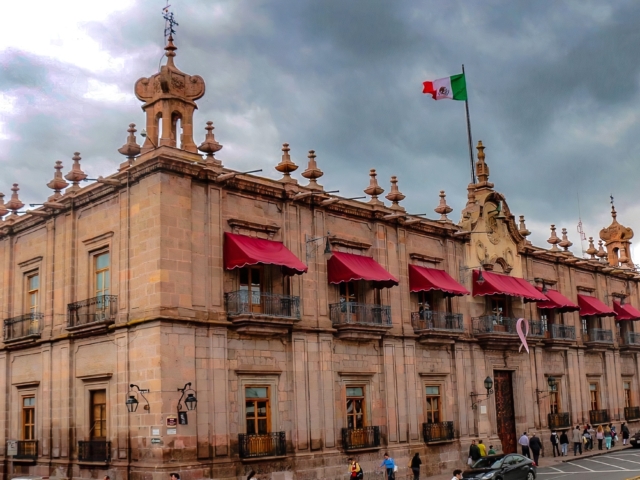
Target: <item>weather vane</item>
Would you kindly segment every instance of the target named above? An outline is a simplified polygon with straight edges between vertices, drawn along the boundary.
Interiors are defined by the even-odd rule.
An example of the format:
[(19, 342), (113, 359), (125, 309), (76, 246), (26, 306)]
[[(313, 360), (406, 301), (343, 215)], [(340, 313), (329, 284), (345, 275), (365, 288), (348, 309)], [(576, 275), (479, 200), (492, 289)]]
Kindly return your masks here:
[(175, 27), (180, 25), (175, 21), (173, 12), (170, 12), (169, 9), (171, 5), (169, 5), (167, 0), (167, 5), (163, 9), (163, 17), (165, 20), (165, 27), (164, 32), (165, 42), (168, 36), (172, 36), (176, 34)]
[(614, 205), (614, 199), (613, 195), (610, 195), (610, 200), (611, 198), (610, 202), (613, 207)]

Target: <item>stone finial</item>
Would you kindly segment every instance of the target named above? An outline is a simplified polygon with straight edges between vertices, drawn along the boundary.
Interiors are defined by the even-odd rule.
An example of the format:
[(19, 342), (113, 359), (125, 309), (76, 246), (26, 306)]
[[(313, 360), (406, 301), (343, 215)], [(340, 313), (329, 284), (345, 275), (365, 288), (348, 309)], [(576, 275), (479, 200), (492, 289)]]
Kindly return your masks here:
[(307, 168), (301, 175), (309, 180), (308, 188), (316, 190), (322, 190), (322, 186), (317, 183), (317, 179), (323, 176), (323, 171), (318, 168), (316, 161), (316, 156), (314, 150), (309, 150), (308, 157), (309, 160)]
[(527, 228), (525, 223), (525, 219), (524, 215), (520, 215), (519, 218), (519, 230), (518, 230), (521, 236), (525, 238), (531, 234), (531, 233)]
[(383, 205), (383, 202), (378, 199), (378, 196), (384, 192), (384, 189), (379, 186), (376, 178), (377, 174), (375, 169), (370, 169), (370, 185), (364, 191), (364, 193), (371, 196), (371, 200), (367, 203), (374, 205)]
[(5, 204), (6, 208), (12, 211), (11, 215), (8, 218), (16, 217), (19, 210), (24, 207), (24, 203), (20, 200), (18, 194), (19, 188), (17, 183), (14, 183), (12, 189), (11, 187), (12, 192), (11, 199)]
[(221, 150), (224, 147), (216, 140), (213, 132), (214, 128), (212, 121), (207, 121), (205, 129), (207, 132), (204, 140), (198, 147), (199, 150), (207, 155), (205, 162), (208, 167), (219, 169), (223, 166), (221, 161), (215, 158), (215, 153)]
[(0, 192), (0, 219), (9, 212), (4, 203), (4, 194)]
[(564, 250), (564, 252), (569, 252), (569, 246), (570, 248), (573, 244), (573, 243), (569, 241), (566, 228), (562, 228), (562, 239), (558, 244), (558, 246), (562, 247)]
[(589, 246), (585, 253), (589, 254), (590, 255), (590, 259), (595, 259), (595, 256), (598, 251), (595, 247), (593, 237), (589, 237)]
[(599, 240), (598, 245), (599, 243), (599, 247), (597, 252), (596, 255), (601, 261), (606, 257), (606, 253), (604, 250), (603, 245), (603, 241), (601, 240)]
[(54, 168), (54, 176), (52, 180), (47, 184), (47, 187), (54, 190), (54, 194), (48, 198), (48, 201), (55, 201), (62, 196), (61, 190), (66, 188), (69, 184), (64, 179), (61, 171), (63, 166), (61, 161), (56, 161)]
[(441, 215), (439, 221), (444, 222), (452, 222), (447, 216), (453, 209), (447, 205), (446, 200), (446, 195), (444, 190), (441, 190), (439, 194), (440, 199), (439, 204), (434, 210), (437, 213)]
[(276, 166), (276, 170), (284, 174), (283, 178), (279, 181), (286, 183), (294, 183), (297, 181), (291, 177), (290, 173), (298, 169), (298, 167), (291, 159), (289, 153), (290, 149), (288, 143), (283, 143), (282, 149), (283, 153), (281, 162)]
[(554, 226), (553, 223), (550, 228), (551, 230), (551, 235), (547, 242), (552, 245), (551, 249), (550, 250), (554, 252), (556, 252), (560, 251), (560, 250), (557, 245), (561, 240), (557, 237), (555, 224)]
[(135, 156), (139, 155), (141, 150), (141, 146), (137, 144), (135, 133), (137, 131), (134, 123), (130, 123), (127, 131), (128, 135), (126, 142), (118, 151), (121, 154), (128, 158), (129, 164), (133, 163)]
[(176, 55), (175, 50), (176, 52), (177, 48), (174, 44), (172, 35), (170, 35), (167, 40), (167, 44), (164, 49), (166, 53), (165, 54), (168, 60), (167, 61), (167, 65), (175, 68), (174, 61), (173, 59)]
[(391, 209), (396, 211), (400, 211), (404, 212), (405, 208), (399, 205), (399, 202), (403, 200), (406, 197), (399, 191), (398, 184), (397, 186), (398, 181), (396, 176), (391, 176), (391, 191), (387, 194), (385, 198), (392, 202)]
[(87, 178), (87, 176), (81, 168), (80, 163), (81, 158), (79, 152), (74, 152), (74, 156), (71, 158), (74, 162), (72, 169), (64, 178), (72, 182), (72, 186), (66, 189), (65, 193), (74, 193), (81, 189), (79, 182)]
[(477, 178), (477, 186), (481, 187), (485, 187), (492, 188), (493, 184), (489, 182), (489, 168), (485, 161), (485, 155), (484, 150), (485, 148), (482, 141), (478, 141), (477, 147), (476, 147), (478, 151), (477, 156), (476, 168)]

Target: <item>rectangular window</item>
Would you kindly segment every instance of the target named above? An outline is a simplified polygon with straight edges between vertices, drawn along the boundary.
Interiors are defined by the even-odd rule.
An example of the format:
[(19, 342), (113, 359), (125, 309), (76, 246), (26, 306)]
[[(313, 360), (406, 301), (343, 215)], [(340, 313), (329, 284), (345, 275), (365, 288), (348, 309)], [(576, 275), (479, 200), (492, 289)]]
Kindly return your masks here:
[(94, 292), (96, 297), (98, 297), (110, 294), (110, 252), (104, 252), (94, 256)]
[(359, 301), (358, 288), (358, 283), (354, 281), (349, 282), (344, 282), (339, 284), (340, 294), (340, 303), (347, 302), (352, 302), (356, 303)]
[(627, 407), (627, 408), (632, 406), (631, 395), (631, 389), (630, 382), (623, 382), (624, 394), (625, 407)]
[(596, 383), (591, 383), (589, 384), (590, 396), (590, 410), (599, 410), (599, 395), (598, 384)]
[(362, 428), (366, 425), (365, 406), (365, 389), (361, 386), (351, 386), (346, 388), (346, 400), (347, 422), (347, 427), (350, 429), (357, 429)]
[(39, 273), (33, 273), (28, 275), (27, 274), (26, 285), (27, 283), (26, 310), (31, 314), (38, 313), (39, 309)]
[(433, 301), (431, 292), (418, 292), (418, 308), (419, 316), (421, 320), (431, 320), (432, 316)]
[(587, 318), (583, 317), (581, 317), (581, 321), (582, 329), (583, 334), (588, 334), (588, 322)]
[(90, 438), (97, 440), (106, 440), (107, 434), (106, 430), (107, 426), (106, 394), (106, 390), (96, 390), (90, 392), (91, 411), (90, 412), (90, 426), (91, 424)]
[(265, 434), (270, 433), (270, 406), (269, 387), (263, 386), (245, 387), (246, 434)]
[(35, 440), (35, 396), (26, 396), (22, 398), (22, 440)]
[(239, 274), (240, 282), (240, 292), (247, 292), (245, 293), (241, 293), (241, 301), (249, 303), (250, 311), (256, 313), (262, 313), (262, 298), (261, 293), (263, 289), (262, 287), (263, 275), (262, 267), (258, 266), (247, 267), (241, 268)]
[(556, 414), (560, 412), (560, 406), (558, 385), (556, 384), (549, 388), (549, 392), (550, 414)]
[(489, 315), (495, 316), (500, 325), (502, 317), (509, 317), (509, 302), (505, 295), (496, 295), (496, 296), (492, 296), (488, 298), (489, 303), (488, 305), (490, 310)]
[(440, 386), (425, 386), (426, 400), (426, 423), (441, 423), (441, 407)]

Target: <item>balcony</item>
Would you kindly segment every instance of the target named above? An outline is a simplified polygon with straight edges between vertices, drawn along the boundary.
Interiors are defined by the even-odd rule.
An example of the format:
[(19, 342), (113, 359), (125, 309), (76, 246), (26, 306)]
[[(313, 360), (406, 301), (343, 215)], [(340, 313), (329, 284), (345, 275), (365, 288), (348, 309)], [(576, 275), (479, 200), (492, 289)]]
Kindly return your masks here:
[(38, 456), (38, 440), (23, 440), (21, 441), (17, 441), (17, 453), (14, 457), (14, 459), (19, 460), (32, 461), (36, 461)]
[(44, 316), (40, 313), (32, 313), (4, 320), (4, 342), (7, 343), (17, 341), (25, 341), (40, 338)]
[(450, 441), (454, 440), (455, 436), (453, 421), (446, 421), (448, 422), (432, 423), (423, 423), (422, 426), (424, 442), (427, 444)]
[(568, 412), (558, 413), (553, 414), (553, 413), (548, 414), (548, 426), (551, 430), (555, 429), (555, 430), (571, 428), (572, 427), (570, 416)]
[(563, 347), (575, 343), (576, 337), (574, 326), (559, 324), (548, 324), (545, 339), (545, 344), (551, 347), (558, 346)]
[(244, 459), (266, 457), (286, 456), (286, 439), (285, 432), (273, 432), (266, 434), (239, 434), (238, 438), (239, 444), (239, 456)]
[(107, 441), (102, 441), (93, 440), (89, 441), (78, 441), (78, 462), (97, 463), (109, 463), (110, 461), (111, 442)]
[(610, 423), (610, 418), (609, 414), (607, 410), (590, 410), (589, 413), (590, 424), (594, 425), (605, 424)]
[(583, 340), (586, 345), (593, 346), (597, 346), (604, 347), (608, 346), (613, 345), (613, 334), (611, 330), (598, 329), (594, 328), (595, 329), (590, 329), (588, 335), (583, 335)]
[(392, 327), (390, 306), (386, 306), (374, 304), (366, 304), (351, 302), (341, 302), (341, 303), (329, 305), (330, 309), (330, 316), (333, 326), (337, 331), (337, 336), (340, 338), (358, 341), (362, 341), (379, 340)]
[(273, 335), (279, 335), (288, 333), (293, 325), (300, 320), (300, 297), (294, 296), (255, 291), (240, 290), (224, 294), (227, 316), (239, 332)]
[[(492, 315), (472, 318), (473, 332), (475, 336), (481, 343), (489, 344), (494, 347), (515, 345), (519, 343), (519, 339), (516, 328), (517, 320), (518, 319)], [(529, 330), (528, 339), (530, 344), (536, 337), (542, 339), (544, 335), (544, 322), (536, 322), (528, 320), (529, 324)]]
[(624, 408), (624, 412), (625, 420), (630, 421), (636, 420), (640, 420), (640, 407), (635, 406), (637, 407), (626, 407)]
[(345, 451), (349, 451), (363, 449), (371, 449), (380, 447), (380, 428), (377, 426), (372, 426), (370, 427), (357, 428), (353, 429), (347, 428), (342, 428), (342, 446)]
[(415, 333), (420, 336), (420, 343), (430, 343), (433, 341), (441, 343), (442, 338), (447, 338), (454, 339), (463, 335), (464, 331), (463, 315), (437, 311), (428, 310), (424, 310), (419, 312), (413, 312), (411, 316), (412, 325)]
[(628, 331), (623, 334), (622, 338), (619, 338), (620, 348), (626, 350), (640, 350), (640, 333), (632, 332)]
[(115, 322), (117, 316), (118, 306), (118, 297), (111, 295), (102, 295), (96, 297), (73, 303), (67, 305), (67, 329), (71, 330), (103, 328)]

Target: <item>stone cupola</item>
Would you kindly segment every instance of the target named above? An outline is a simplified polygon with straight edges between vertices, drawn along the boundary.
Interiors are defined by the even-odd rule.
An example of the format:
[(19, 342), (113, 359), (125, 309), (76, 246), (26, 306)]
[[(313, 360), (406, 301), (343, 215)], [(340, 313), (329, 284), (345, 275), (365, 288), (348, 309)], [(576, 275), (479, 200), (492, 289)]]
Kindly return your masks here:
[(166, 64), (161, 67), (159, 72), (147, 78), (140, 78), (135, 85), (135, 94), (138, 99), (146, 103), (141, 106), (146, 115), (146, 123), (147, 137), (141, 150), (142, 154), (157, 147), (163, 146), (178, 147), (177, 139), (180, 134), (180, 148), (190, 152), (197, 153), (198, 149), (193, 139), (193, 114), (198, 105), (194, 102), (205, 94), (205, 83), (202, 77), (196, 75), (192, 76), (179, 70), (174, 63), (177, 48), (173, 43), (173, 38), (169, 35), (167, 44), (165, 48), (167, 60)]
[(631, 240), (634, 234), (631, 228), (621, 225), (617, 220), (617, 213), (614, 206), (612, 205), (611, 213), (612, 217), (612, 222), (610, 226), (602, 229), (599, 234), (601, 240), (603, 240), (607, 253), (608, 261), (611, 266), (624, 266), (632, 268), (634, 265), (631, 256)]

